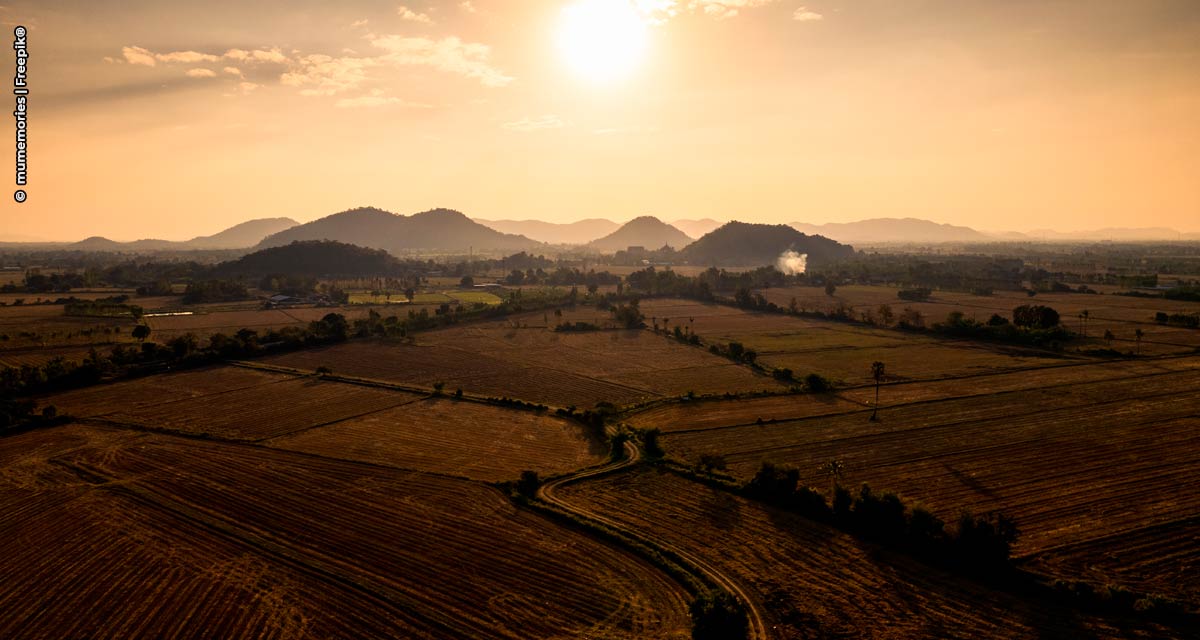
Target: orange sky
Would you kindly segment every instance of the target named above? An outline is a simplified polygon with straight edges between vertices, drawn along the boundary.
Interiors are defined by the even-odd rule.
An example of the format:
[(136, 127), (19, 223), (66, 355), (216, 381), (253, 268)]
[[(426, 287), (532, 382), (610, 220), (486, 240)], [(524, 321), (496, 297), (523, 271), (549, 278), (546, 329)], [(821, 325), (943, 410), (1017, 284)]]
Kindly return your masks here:
[(6, 0), (0, 22), (30, 27), (30, 199), (19, 206), (5, 193), (1, 235), (71, 240), (87, 236), (187, 238), (252, 218), (286, 216), (305, 221), (354, 206), (373, 205), (406, 214), (443, 205), (479, 218), (628, 219), (637, 215), (818, 223), (908, 215), (984, 229), (1085, 229), (1115, 226), (1164, 226), (1200, 232), (1200, 4), (1192, 0), (636, 0), (646, 22), (646, 49), (627, 75), (600, 84), (567, 67), (556, 38), (566, 0), (488, 0), (421, 2), (86, 0)]

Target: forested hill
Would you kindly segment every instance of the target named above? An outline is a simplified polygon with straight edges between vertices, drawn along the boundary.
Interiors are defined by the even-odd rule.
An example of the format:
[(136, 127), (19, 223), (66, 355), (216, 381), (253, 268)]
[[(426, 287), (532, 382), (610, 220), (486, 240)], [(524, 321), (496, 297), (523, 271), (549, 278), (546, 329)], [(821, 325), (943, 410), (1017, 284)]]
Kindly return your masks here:
[(683, 249), (679, 255), (692, 264), (724, 266), (758, 266), (774, 264), (780, 255), (789, 250), (808, 255), (809, 264), (820, 263), (854, 256), (854, 248), (820, 236), (804, 234), (787, 225), (752, 224), (734, 221), (730, 222), (711, 232)]

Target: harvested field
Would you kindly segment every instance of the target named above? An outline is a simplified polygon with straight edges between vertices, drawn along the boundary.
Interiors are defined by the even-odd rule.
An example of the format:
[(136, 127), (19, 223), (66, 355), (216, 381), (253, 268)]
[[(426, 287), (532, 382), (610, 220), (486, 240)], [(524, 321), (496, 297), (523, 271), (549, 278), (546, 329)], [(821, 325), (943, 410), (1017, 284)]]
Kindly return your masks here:
[(1071, 360), (1071, 355), (964, 340), (954, 340), (832, 321), (791, 317), (775, 314), (749, 312), (729, 307), (682, 300), (645, 300), (640, 307), (648, 318), (670, 318), (673, 325), (686, 323), (707, 343), (739, 342), (758, 353), (758, 361), (765, 366), (789, 368), (798, 376), (815, 373), (851, 384), (861, 384), (870, 380), (870, 363), (879, 360), (887, 362), (890, 377), (897, 379), (933, 379), (1000, 371), (1036, 368)]
[(492, 396), (508, 396), (560, 406), (589, 406), (601, 401), (625, 404), (692, 391), (699, 393), (741, 392), (784, 387), (778, 382), (702, 350), (647, 331), (554, 332), (544, 328), (515, 328), (512, 324), (495, 322), (468, 325), (419, 334), (416, 346), (389, 342), (354, 342), (336, 346), (268, 357), (263, 362), (307, 370), (326, 365), (339, 374), (429, 386), (441, 380), (448, 389), (461, 388), (467, 392)]
[[(195, 311), (192, 315), (149, 317), (145, 320), (153, 330), (152, 339), (161, 342), (186, 333), (192, 333), (203, 338), (218, 333), (231, 335), (244, 328), (256, 330), (260, 332), (288, 327), (307, 327), (310, 322), (318, 320), (330, 313), (342, 314), (349, 321), (367, 317), (371, 308), (363, 305), (347, 307), (328, 308), (306, 307), (282, 309), (204, 310), (202, 304), (185, 309)], [(396, 310), (380, 306), (377, 310), (384, 316), (397, 314)]]
[(580, 425), (550, 416), (501, 408), (472, 402), (441, 399), (430, 399), (270, 440), (269, 446), (344, 459), (492, 481), (515, 480), (523, 470), (532, 469), (544, 476), (588, 466), (600, 462), (607, 452), (604, 446), (587, 440)]
[[(1168, 540), (1178, 535), (1168, 524), (1191, 518), (1200, 508), (1200, 495), (1185, 489), (1200, 480), (1200, 463), (1193, 455), (1199, 445), (1200, 369), (1145, 373), (1124, 378), (883, 407), (879, 422), (868, 422), (868, 408), (835, 416), (819, 416), (769, 424), (720, 428), (710, 424), (703, 430), (663, 435), (666, 451), (689, 460), (706, 452), (723, 453), (734, 474), (747, 479), (763, 460), (795, 465), (806, 485), (826, 486), (829, 480), (818, 468), (830, 459), (842, 459), (846, 466), (844, 481), (852, 487), (862, 481), (921, 502), (950, 521), (964, 508), (980, 512), (1000, 510), (1013, 517), (1023, 532), (1015, 550), (1019, 556), (1033, 556), (1045, 550), (1154, 527)], [(1145, 575), (1138, 583), (1157, 582), (1156, 592), (1173, 593), (1194, 603), (1200, 602), (1200, 593)]]
[(1154, 321), (1154, 313), (1200, 313), (1200, 303), (1152, 298), (1110, 295), (1067, 293), (1041, 293), (1031, 298), (1019, 291), (998, 291), (990, 296), (977, 296), (967, 293), (938, 291), (926, 302), (911, 302), (899, 299), (894, 287), (852, 285), (838, 288), (833, 297), (826, 296), (821, 288), (803, 287), (768, 289), (762, 292), (768, 300), (787, 308), (793, 296), (800, 307), (825, 311), (842, 303), (858, 312), (877, 309), (881, 304), (888, 304), (897, 312), (907, 307), (920, 311), (928, 322), (942, 322), (951, 311), (961, 311), (967, 316), (982, 321), (995, 314), (1011, 318), (1012, 308), (1026, 304), (1047, 305), (1059, 311), (1064, 325), (1076, 332), (1082, 332), (1084, 326), (1078, 315), (1085, 310), (1090, 313), (1086, 326), (1090, 349), (1108, 346), (1101, 338), (1108, 329), (1115, 337), (1113, 348), (1132, 352), (1135, 347), (1134, 331), (1140, 327), (1146, 334), (1142, 341), (1142, 353), (1152, 355), (1189, 352), (1200, 346), (1200, 331), (1160, 325)]
[(374, 468), (258, 447), (227, 445), (146, 434), (135, 435), (73, 425), (0, 439), (0, 468), (23, 467), (52, 479), (53, 487), (31, 490), (0, 476), (0, 506), (9, 517), (0, 522), (0, 552), (5, 556), (5, 579), (0, 585), (0, 637), (174, 638), (249, 637), (328, 638), (524, 638), (535, 637), (686, 638), (686, 594), (659, 572), (632, 556), (515, 508), (494, 489), (466, 481)]
[(815, 416), (838, 414), (861, 409), (858, 405), (829, 394), (797, 394), (756, 398), (725, 400), (705, 400), (673, 403), (655, 406), (629, 415), (625, 420), (638, 428), (657, 428), (666, 433), (701, 430), (711, 428), (726, 428), (731, 426), (756, 424), (760, 417), (763, 421), (784, 420)]
[(217, 366), (166, 374), (109, 384), (93, 386), (43, 397), (40, 401), (52, 403), (59, 408), (60, 413), (66, 413), (77, 418), (89, 418), (121, 411), (135, 410), (188, 399), (197, 399), (233, 391), (294, 380), (294, 376), (266, 372), (240, 367)]
[(227, 440), (258, 441), (370, 414), (418, 401), (422, 396), (398, 391), (305, 378), (290, 377), (270, 384), (231, 390), (203, 396), (150, 404), (135, 408), (123, 409), (92, 417), (104, 422), (179, 433), (204, 435)]
[(613, 518), (646, 537), (667, 542), (704, 557), (747, 587), (757, 598), (757, 605), (770, 617), (774, 638), (838, 637), (920, 638), (1170, 637), (1179, 634), (1177, 630), (1084, 616), (1072, 611), (1039, 604), (988, 589), (892, 554), (881, 552), (835, 529), (698, 484), (666, 472), (645, 468), (565, 487), (559, 492), (563, 499)]

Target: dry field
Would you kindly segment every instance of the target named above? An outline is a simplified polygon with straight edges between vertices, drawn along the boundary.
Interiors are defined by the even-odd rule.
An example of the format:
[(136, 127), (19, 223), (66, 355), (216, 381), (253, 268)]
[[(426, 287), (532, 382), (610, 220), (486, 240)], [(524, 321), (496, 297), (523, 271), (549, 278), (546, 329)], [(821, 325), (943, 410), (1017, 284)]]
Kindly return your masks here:
[[(106, 352), (113, 344), (133, 342), (130, 332), (135, 323), (131, 318), (65, 316), (63, 305), (22, 305), (0, 307), (0, 367), (27, 364), (41, 365), (57, 355), (72, 356), (78, 353), (85, 354), (91, 346)], [(62, 349), (64, 353), (55, 353), (53, 349)], [(81, 359), (81, 356), (67, 359)]]
[[(180, 308), (184, 311), (193, 311), (193, 315), (148, 317), (146, 321), (153, 331), (151, 339), (162, 342), (183, 334), (191, 333), (204, 338), (219, 333), (231, 335), (244, 328), (260, 331), (275, 330), (291, 327), (306, 327), (311, 322), (320, 319), (330, 313), (340, 313), (350, 321), (367, 317), (370, 308), (362, 305), (342, 307), (279, 309), (267, 309), (255, 308), (236, 310), (206, 310), (203, 305)], [(399, 313), (395, 308), (380, 307), (376, 310), (385, 316)]]
[(690, 327), (707, 343), (736, 341), (757, 352), (759, 362), (766, 366), (790, 368), (798, 376), (815, 373), (851, 384), (862, 384), (870, 379), (870, 363), (879, 360), (887, 363), (890, 377), (894, 379), (932, 379), (1045, 366), (1071, 360), (1070, 356), (1034, 350), (963, 340), (952, 340), (838, 322), (790, 317), (777, 314), (755, 313), (729, 307), (682, 300), (644, 300), (640, 309), (651, 323), (668, 317), (671, 327), (682, 324)]
[(558, 418), (464, 401), (428, 399), (267, 441), (268, 446), (344, 459), (465, 477), (485, 481), (515, 480), (524, 469), (534, 470), (543, 476), (585, 467), (600, 462), (607, 452), (605, 447), (586, 441), (581, 426)]
[(1010, 318), (1013, 308), (1026, 304), (1037, 304), (1049, 306), (1059, 311), (1064, 324), (1073, 331), (1081, 332), (1083, 328), (1079, 315), (1084, 309), (1089, 312), (1087, 331), (1092, 349), (1107, 345), (1101, 338), (1107, 329), (1114, 334), (1113, 348), (1123, 351), (1133, 351), (1135, 347), (1135, 330), (1141, 328), (1145, 334), (1141, 346), (1143, 354), (1152, 355), (1190, 352), (1200, 346), (1200, 330), (1160, 325), (1153, 320), (1156, 312), (1195, 314), (1200, 312), (1200, 303), (1113, 295), (1089, 294), (1043, 293), (1030, 297), (1021, 292), (997, 291), (993, 296), (977, 296), (966, 293), (936, 291), (927, 302), (910, 302), (899, 299), (894, 287), (853, 285), (838, 288), (833, 297), (825, 295), (822, 288), (806, 287), (771, 289), (762, 291), (768, 300), (786, 307), (794, 296), (802, 308), (825, 310), (844, 304), (859, 312), (876, 309), (882, 304), (888, 304), (897, 313), (907, 306), (920, 311), (929, 323), (943, 321), (950, 312), (959, 311), (980, 321), (985, 321), (994, 313)]
[(1177, 630), (1084, 616), (1076, 612), (1031, 602), (997, 592), (877, 549), (829, 527), (695, 483), (669, 473), (644, 468), (562, 488), (560, 497), (615, 519), (643, 536), (666, 542), (703, 557), (747, 587), (759, 608), (767, 614), (774, 638), (969, 638), (1124, 637), (1180, 637)]
[[(688, 392), (719, 393), (782, 388), (778, 382), (694, 347), (686, 346), (646, 331), (605, 331), (561, 334), (540, 326), (515, 327), (509, 322), (490, 322), (455, 327), (418, 334), (415, 345), (392, 342), (357, 342), (269, 357), (263, 362), (308, 370), (321, 366), (331, 367), (335, 373), (428, 386), (442, 380), (448, 389), (460, 388), (469, 393), (513, 397), (560, 406), (590, 406), (601, 401), (623, 404)], [(524, 319), (541, 323), (541, 313)]]
[[(1192, 362), (1164, 361), (1175, 366), (1130, 368), (1108, 366), (1057, 368), (1057, 380), (1029, 379), (1027, 388), (1014, 390), (1007, 383), (990, 390), (986, 378), (959, 381), (958, 397), (931, 399), (940, 391), (909, 393), (910, 401), (895, 405), (888, 396), (893, 386), (884, 387), (879, 422), (867, 421), (871, 411), (865, 407), (839, 414), (784, 419), (805, 412), (803, 404), (791, 409), (783, 398), (731, 403), (716, 401), (696, 405), (711, 415), (728, 414), (728, 424), (680, 411), (676, 418), (674, 431), (662, 437), (668, 453), (691, 461), (703, 453), (723, 453), (734, 474), (747, 479), (764, 460), (797, 466), (805, 484), (826, 488), (829, 480), (819, 469), (827, 460), (842, 459), (846, 467), (844, 483), (853, 487), (862, 481), (921, 502), (949, 521), (963, 508), (978, 512), (1000, 510), (1014, 517), (1023, 533), (1015, 552), (1033, 560), (1043, 552), (1069, 556), (1072, 549), (1112, 554), (1106, 566), (1119, 567), (1106, 574), (1102, 564), (1093, 567), (1093, 576), (1107, 577), (1101, 583), (1127, 579), (1137, 568), (1119, 561), (1126, 538), (1145, 546), (1147, 536), (1178, 548), (1174, 558), (1188, 567), (1200, 560), (1200, 544), (1187, 535), (1189, 521), (1200, 508), (1200, 495), (1187, 489), (1200, 480), (1200, 463), (1194, 454), (1200, 447), (1200, 368)], [(1153, 572), (1132, 581), (1141, 588), (1200, 603), (1200, 581)], [(772, 408), (781, 421), (759, 425), (751, 422)], [(948, 392), (950, 383), (913, 383), (902, 387), (939, 386)], [(1070, 371), (1080, 376), (1076, 383), (1069, 380)], [(853, 393), (867, 397), (867, 388)]]
[(278, 450), (70, 425), (0, 439), (0, 506), (7, 516), (0, 523), (0, 551), (5, 559), (5, 579), (0, 582), (0, 636), (31, 638), (201, 638), (224, 637), (289, 638), (527, 638), (531, 637), (686, 638), (686, 594), (663, 574), (628, 554), (516, 508), (496, 490), (472, 482), (337, 461)]

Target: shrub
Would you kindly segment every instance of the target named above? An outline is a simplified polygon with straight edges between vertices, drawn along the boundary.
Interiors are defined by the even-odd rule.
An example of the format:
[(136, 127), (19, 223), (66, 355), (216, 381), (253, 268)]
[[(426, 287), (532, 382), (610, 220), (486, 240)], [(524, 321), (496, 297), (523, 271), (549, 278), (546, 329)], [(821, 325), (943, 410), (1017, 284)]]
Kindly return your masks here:
[(690, 613), (693, 624), (692, 636), (693, 640), (743, 640), (747, 637), (749, 626), (748, 617), (743, 604), (727, 592), (714, 590), (695, 599), (690, 606)]
[(829, 391), (832, 387), (831, 381), (816, 373), (811, 373), (804, 377), (805, 388), (812, 393), (823, 393)]

